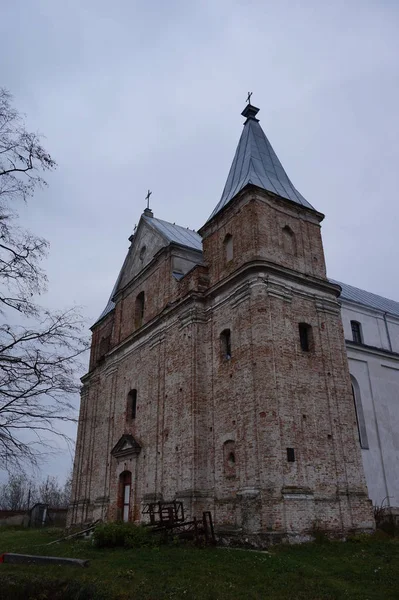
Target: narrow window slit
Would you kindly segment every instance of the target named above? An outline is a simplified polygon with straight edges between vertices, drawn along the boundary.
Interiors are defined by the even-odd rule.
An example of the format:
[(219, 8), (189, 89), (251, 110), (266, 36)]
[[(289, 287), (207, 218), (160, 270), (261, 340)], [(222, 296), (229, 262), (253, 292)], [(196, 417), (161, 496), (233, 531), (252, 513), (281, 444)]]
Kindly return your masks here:
[(298, 328), (299, 326), (299, 332), (300, 344), (302, 351), (307, 352), (311, 351), (313, 348), (313, 341), (312, 328), (309, 324), (305, 323), (299, 323)]
[(225, 329), (220, 335), (221, 353), (223, 359), (226, 360), (230, 360), (232, 356), (231, 347), (231, 333), (229, 329)]

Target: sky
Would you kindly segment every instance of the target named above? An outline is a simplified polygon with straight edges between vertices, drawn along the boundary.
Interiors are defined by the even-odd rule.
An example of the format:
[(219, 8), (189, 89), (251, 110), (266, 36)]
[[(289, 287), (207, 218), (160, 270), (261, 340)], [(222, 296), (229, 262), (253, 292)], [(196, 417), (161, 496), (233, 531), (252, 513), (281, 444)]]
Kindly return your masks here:
[[(143, 212), (147, 190), (152, 189), (151, 205), (156, 217), (198, 230), (219, 201), (243, 126), (241, 114), (248, 91), (253, 91), (252, 103), (260, 108), (260, 123), (295, 187), (319, 211), (326, 215), (322, 229), (328, 276), (399, 301), (397, 226), (399, 219), (399, 3), (395, 0), (353, 0), (326, 2), (315, 0), (200, 0), (194, 1), (78, 0), (15, 0), (4, 5), (0, 28), (0, 84), (14, 94), (14, 105), (26, 115), (27, 128), (45, 135), (44, 145), (58, 163), (58, 169), (47, 177), (49, 188), (38, 192), (20, 212), (21, 224), (49, 240), (52, 248), (45, 266), (49, 279), (49, 291), (41, 302), (55, 309), (81, 304), (90, 325), (104, 308), (128, 248), (128, 239)], [(71, 463), (70, 453), (63, 452), (43, 469), (51, 474), (65, 474)]]

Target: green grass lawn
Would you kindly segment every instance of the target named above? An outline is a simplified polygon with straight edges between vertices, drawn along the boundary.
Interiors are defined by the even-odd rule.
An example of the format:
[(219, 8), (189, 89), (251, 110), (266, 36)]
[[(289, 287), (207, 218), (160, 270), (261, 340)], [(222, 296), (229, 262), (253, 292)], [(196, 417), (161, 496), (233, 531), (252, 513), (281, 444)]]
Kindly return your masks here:
[(41, 545), (58, 538), (62, 532), (50, 531), (0, 529), (0, 552), (15, 552), (86, 558), (91, 561), (87, 569), (69, 567), (29, 566), (0, 564), (0, 600), (46, 600), (133, 599), (142, 600), (177, 599), (219, 600), (282, 599), (308, 600), (349, 598), (363, 600), (399, 600), (399, 541), (377, 536), (356, 541), (273, 547), (268, 553), (222, 548), (198, 548), (187, 546), (162, 546), (158, 548), (122, 549), (95, 549), (89, 541), (71, 541), (49, 546)]

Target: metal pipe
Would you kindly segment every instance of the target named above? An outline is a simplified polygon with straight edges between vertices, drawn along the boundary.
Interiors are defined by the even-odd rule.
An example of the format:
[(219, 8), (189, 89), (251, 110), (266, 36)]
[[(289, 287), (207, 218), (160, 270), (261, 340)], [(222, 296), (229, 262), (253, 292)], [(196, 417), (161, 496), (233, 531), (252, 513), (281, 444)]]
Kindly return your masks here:
[(389, 330), (387, 320), (386, 318), (387, 312), (384, 312), (383, 315), (387, 336), (389, 347), (390, 352), (392, 352), (392, 345)]

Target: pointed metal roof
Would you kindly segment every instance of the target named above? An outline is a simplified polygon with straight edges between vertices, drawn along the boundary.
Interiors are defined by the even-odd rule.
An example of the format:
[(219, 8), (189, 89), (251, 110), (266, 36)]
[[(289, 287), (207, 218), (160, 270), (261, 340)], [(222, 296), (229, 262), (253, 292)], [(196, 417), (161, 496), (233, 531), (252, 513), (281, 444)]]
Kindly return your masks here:
[(301, 205), (314, 210), (313, 206), (297, 191), (291, 182), (265, 134), (262, 129), (256, 116), (260, 110), (249, 103), (241, 114), (246, 118), (244, 126), (221, 198), (208, 220), (217, 214), (238, 193), (248, 184), (252, 184)]

